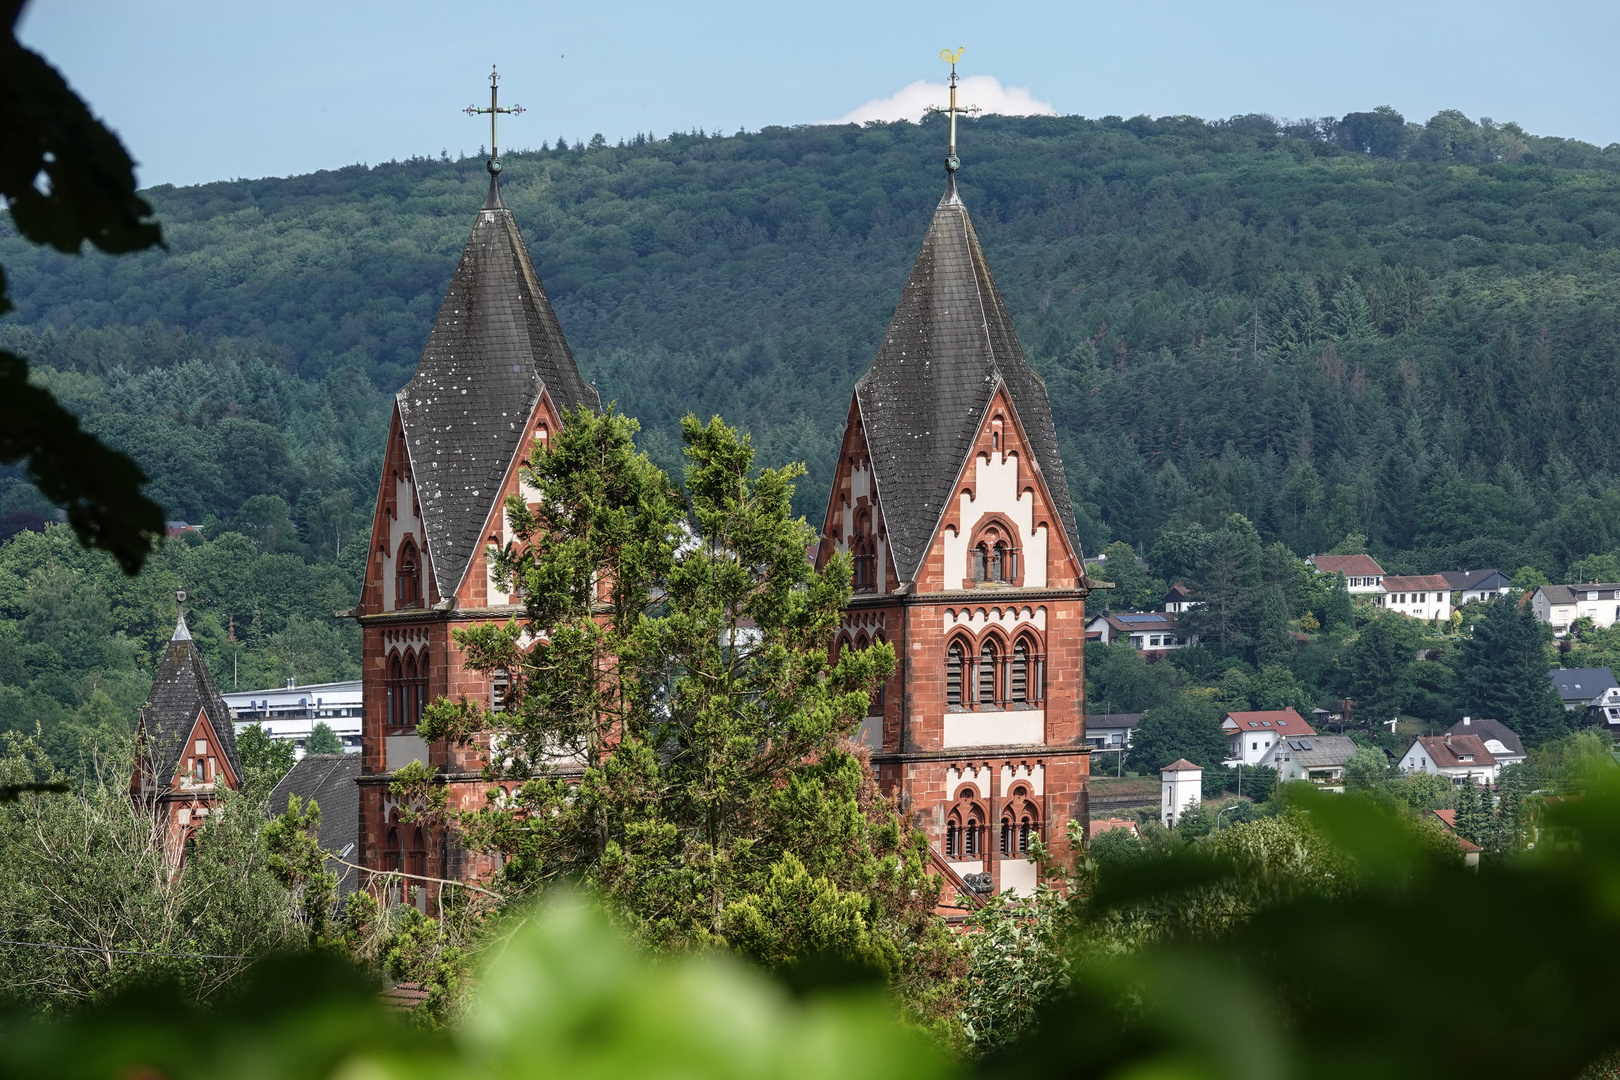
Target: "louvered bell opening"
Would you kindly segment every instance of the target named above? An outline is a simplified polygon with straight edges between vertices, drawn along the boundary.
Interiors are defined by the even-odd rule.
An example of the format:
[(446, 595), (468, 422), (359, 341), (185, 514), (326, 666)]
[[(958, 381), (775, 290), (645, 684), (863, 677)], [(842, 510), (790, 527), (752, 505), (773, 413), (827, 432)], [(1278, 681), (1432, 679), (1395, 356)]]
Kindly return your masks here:
[(946, 678), (946, 691), (947, 703), (953, 705), (961, 705), (963, 698), (963, 673), (964, 659), (960, 646), (952, 646), (948, 658)]

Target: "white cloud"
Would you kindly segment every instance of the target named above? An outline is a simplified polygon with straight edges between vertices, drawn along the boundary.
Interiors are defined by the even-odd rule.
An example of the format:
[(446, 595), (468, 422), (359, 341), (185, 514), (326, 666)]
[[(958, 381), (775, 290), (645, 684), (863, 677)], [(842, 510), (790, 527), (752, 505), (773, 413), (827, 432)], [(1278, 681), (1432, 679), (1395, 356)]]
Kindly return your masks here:
[[(829, 123), (863, 123), (874, 120), (894, 121), (903, 119), (915, 122), (920, 120), (929, 106), (943, 107), (949, 103), (948, 85), (919, 80), (905, 87), (890, 97), (868, 101)], [(983, 112), (1007, 115), (1057, 115), (1053, 104), (1035, 98), (1027, 88), (1004, 87), (995, 76), (977, 75), (960, 79), (958, 87), (959, 106), (978, 106)]]

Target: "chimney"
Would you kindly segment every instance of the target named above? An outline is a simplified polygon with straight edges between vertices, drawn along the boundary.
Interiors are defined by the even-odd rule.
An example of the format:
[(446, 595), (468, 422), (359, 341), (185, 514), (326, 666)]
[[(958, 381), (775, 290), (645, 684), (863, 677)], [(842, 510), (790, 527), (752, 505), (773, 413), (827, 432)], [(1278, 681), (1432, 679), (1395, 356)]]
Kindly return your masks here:
[(1452, 739), (1451, 733), (1449, 731), (1444, 734), (1444, 743), (1447, 748), (1450, 747)]
[(287, 689), (290, 690), (296, 688), (296, 679), (290, 676), (287, 681)]
[(1467, 716), (1463, 717), (1463, 726), (1471, 726), (1471, 717)]

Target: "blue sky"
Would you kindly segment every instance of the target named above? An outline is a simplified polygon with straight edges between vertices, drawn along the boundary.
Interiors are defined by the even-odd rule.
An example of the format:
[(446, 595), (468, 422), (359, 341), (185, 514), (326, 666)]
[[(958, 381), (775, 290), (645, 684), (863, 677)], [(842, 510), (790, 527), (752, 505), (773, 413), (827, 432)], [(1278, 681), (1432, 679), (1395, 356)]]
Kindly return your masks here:
[(1388, 103), (1419, 121), (1446, 107), (1602, 145), (1620, 140), (1619, 73), (1604, 51), (1620, 29), (1620, 5), (1570, 2), (1201, 2), (928, 4), (827, 1), (817, 4), (643, 2), (466, 4), (289, 0), (253, 5), (232, 0), (35, 0), (24, 13), (20, 37), (52, 60), (133, 151), (145, 185), (288, 174), (425, 153), (477, 151), (488, 129), (458, 110), (486, 97), (489, 65), (500, 64), (504, 100), (522, 103), (529, 112), (502, 126), (503, 146), (689, 129), (722, 130), (829, 121), (944, 75), (939, 48), (967, 46), (961, 69), (1062, 113), (1225, 116), (1255, 111), (1290, 117), (1334, 115)]

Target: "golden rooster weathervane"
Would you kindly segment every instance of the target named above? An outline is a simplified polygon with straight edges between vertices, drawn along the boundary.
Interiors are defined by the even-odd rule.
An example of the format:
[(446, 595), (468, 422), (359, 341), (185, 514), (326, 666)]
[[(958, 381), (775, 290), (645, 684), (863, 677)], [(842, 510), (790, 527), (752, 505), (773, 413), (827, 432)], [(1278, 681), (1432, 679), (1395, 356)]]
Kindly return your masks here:
[(932, 114), (948, 114), (950, 119), (949, 153), (945, 163), (948, 172), (953, 173), (959, 169), (960, 165), (956, 150), (956, 117), (961, 114), (976, 114), (982, 110), (977, 106), (957, 107), (957, 93), (958, 79), (956, 69), (956, 64), (965, 51), (965, 47), (959, 47), (954, 52), (948, 48), (941, 50), (939, 55), (941, 60), (951, 65), (948, 108), (942, 109), (936, 106), (930, 106), (926, 111)]

